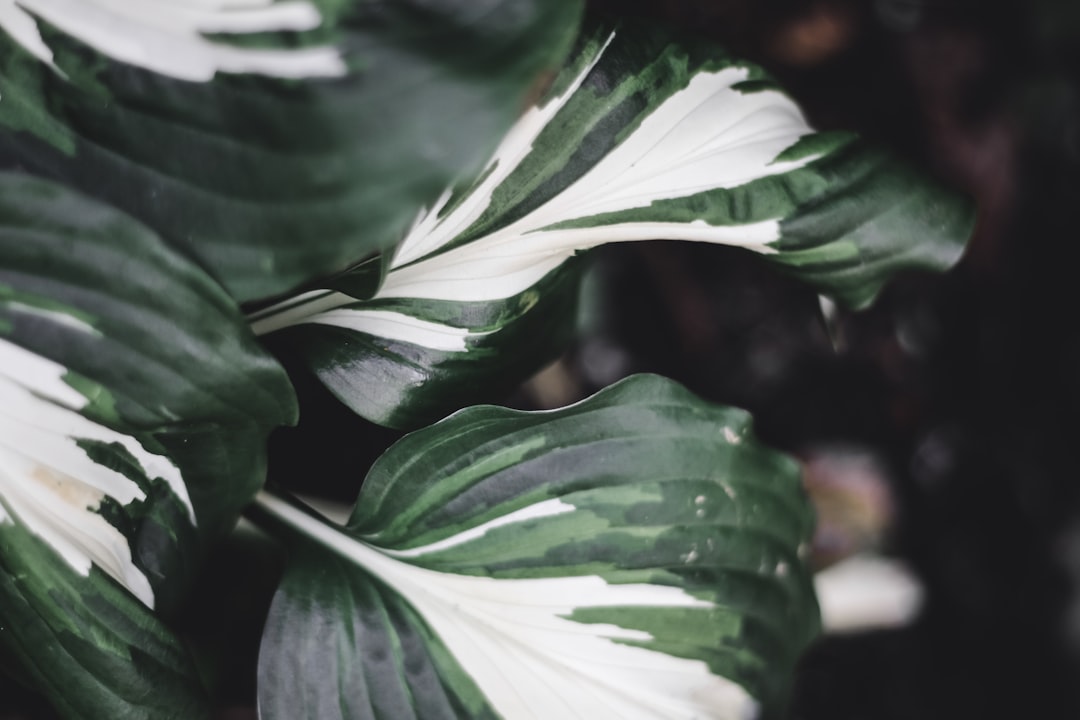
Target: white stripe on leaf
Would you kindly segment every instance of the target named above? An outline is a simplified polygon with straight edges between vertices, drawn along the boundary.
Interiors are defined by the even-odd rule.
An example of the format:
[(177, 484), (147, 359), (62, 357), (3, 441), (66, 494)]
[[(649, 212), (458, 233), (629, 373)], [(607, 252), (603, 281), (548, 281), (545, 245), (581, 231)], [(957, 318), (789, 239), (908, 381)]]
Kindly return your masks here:
[[(468, 243), (439, 253), (487, 211), (496, 190), (531, 152), (542, 129), (568, 101), (600, 59), (598, 54), (564, 94), (525, 114), (502, 143), (481, 180), (466, 198), (454, 199), (448, 191), (430, 211), (419, 218), (401, 244), (377, 298), (500, 302), (527, 290), (578, 252), (611, 242), (670, 239), (740, 246), (761, 253), (776, 253), (771, 244), (779, 239), (781, 216), (741, 225), (712, 225), (704, 219), (664, 221), (661, 217), (647, 221), (619, 220), (619, 214), (647, 208), (660, 201), (678, 200), (711, 190), (734, 188), (764, 177), (789, 173), (818, 158), (810, 154), (788, 162), (776, 159), (811, 130), (793, 101), (776, 91), (741, 92), (736, 86), (750, 77), (747, 68), (731, 67), (695, 75), (686, 87), (664, 100), (615, 148), (567, 188), (520, 219)], [(261, 312), (254, 328), (261, 333), (304, 322), (316, 323), (330, 311), (341, 326), (343, 314), (364, 312), (364, 303), (343, 294), (322, 292), (303, 302), (288, 301)]]
[(179, 469), (168, 459), (150, 452), (133, 438), (93, 422), (77, 412), (89, 401), (65, 382), (66, 368), (0, 339), (0, 522), (18, 522), (53, 548), (72, 568), (85, 577), (93, 564), (125, 586), (146, 605), (154, 607), (154, 594), (144, 574), (134, 565), (127, 538), (96, 512), (107, 497), (122, 506), (147, 499), (144, 491), (126, 476), (91, 459), (77, 441), (88, 441), (121, 447), (135, 460), (147, 478), (164, 480), (187, 512), (190, 523), (195, 524), (194, 511)]
[[(511, 297), (531, 287), (578, 252), (612, 242), (643, 241), (664, 238), (717, 243), (743, 247), (763, 253), (776, 252), (766, 244), (779, 239), (779, 222), (771, 220), (740, 226), (711, 226), (702, 221), (687, 223), (635, 222), (594, 227), (540, 231), (509, 237), (513, 230), (501, 231), (445, 253), (390, 273), (376, 298), (446, 299), (456, 301), (497, 301)], [(307, 322), (317, 322), (317, 314)]]
[(339, 327), (372, 335), (383, 339), (403, 341), (414, 345), (452, 352), (463, 352), (467, 350), (467, 339), (487, 334), (472, 332), (468, 329), (423, 320), (396, 312), (375, 310), (336, 309), (321, 313), (310, 320), (311, 323)]
[(242, 47), (206, 38), (211, 33), (247, 34), (266, 32), (300, 32), (319, 28), (323, 18), (312, 2), (279, 2), (261, 0), (0, 0), (0, 27), (20, 45), (43, 62), (53, 65), (53, 52), (43, 39), (38, 26), (38, 17), (110, 58), (182, 80), (206, 82), (218, 72), (255, 74), (288, 78), (344, 76), (347, 70), (338, 49), (328, 46), (273, 49)]
[(561, 95), (547, 100), (543, 105), (530, 107), (508, 132), (488, 162), (483, 179), (474, 187), (469, 189), (468, 194), (448, 217), (440, 218), (438, 213), (452, 197), (448, 190), (427, 213), (422, 213), (398, 248), (392, 266), (399, 267), (428, 255), (454, 239), (488, 209), (494, 192), (532, 151), (535, 141), (546, 126), (570, 100), (599, 61), (614, 38), (612, 32), (591, 61), (575, 78)]
[(737, 720), (757, 717), (758, 704), (739, 684), (711, 673), (705, 663), (626, 644), (651, 640), (649, 633), (601, 623), (580, 623), (567, 619), (576, 609), (609, 607), (710, 608), (715, 606), (674, 587), (643, 584), (612, 585), (597, 576), (532, 579), (499, 579), (459, 575), (419, 568), (355, 540), (267, 493), (260, 493), (256, 502), (268, 513), (382, 580), (407, 600), (432, 629), (500, 716), (515, 719), (567, 717), (631, 720), (710, 718)]
[(399, 558), (414, 558), (448, 549), (481, 538), (491, 530), (499, 527), (562, 514), (574, 511), (575, 507), (558, 499), (552, 499), (530, 505), (447, 538), (424, 546), (402, 550), (383, 549), (383, 553)]
[(63, 366), (37, 355), (9, 342), (0, 339), (0, 381), (6, 380), (13, 384), (17, 382), (25, 386), (38, 396), (74, 410), (82, 409), (88, 403), (88, 399), (62, 380), (68, 371)]
[[(628, 137), (585, 174), (546, 203), (511, 224), (474, 241), (432, 257), (413, 262), (409, 247), (425, 246), (433, 253), (466, 230), (478, 214), (473, 207), (458, 206), (430, 227), (426, 221), (419, 222), (413, 232), (427, 232), (440, 237), (436, 247), (427, 239), (406, 238), (377, 297), (442, 299), (462, 302), (505, 299), (524, 291), (575, 253), (611, 242), (659, 239), (689, 240), (741, 246), (760, 252), (775, 252), (768, 245), (779, 238), (779, 217), (750, 225), (716, 226), (701, 220), (686, 222), (613, 222), (590, 228), (552, 229), (556, 225), (648, 207), (655, 202), (683, 198), (711, 190), (733, 188), (763, 177), (791, 172), (816, 158), (809, 156), (781, 163), (775, 159), (810, 130), (795, 104), (776, 91), (743, 93), (732, 87), (749, 78), (746, 68), (727, 68), (718, 72), (697, 74), (686, 87), (660, 104)], [(481, 206), (486, 206), (494, 189), (484, 182)]]
[(69, 330), (74, 330), (89, 335), (100, 337), (101, 333), (87, 322), (67, 312), (55, 311), (11, 300), (6, 300), (4, 306), (7, 311), (45, 320)]

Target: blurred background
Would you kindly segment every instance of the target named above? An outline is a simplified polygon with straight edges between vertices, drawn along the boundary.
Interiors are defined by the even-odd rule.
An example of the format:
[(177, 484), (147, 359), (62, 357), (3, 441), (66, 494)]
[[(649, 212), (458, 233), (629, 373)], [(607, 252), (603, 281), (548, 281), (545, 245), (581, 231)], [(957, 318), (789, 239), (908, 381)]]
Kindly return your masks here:
[[(750, 409), (763, 439), (798, 456), (821, 517), (815, 560), (821, 567), (852, 553), (874, 551), (903, 562), (923, 588), (922, 610), (904, 627), (826, 636), (801, 664), (790, 711), (795, 720), (855, 720), (1080, 717), (1080, 479), (1069, 447), (1080, 426), (1080, 327), (1066, 247), (1080, 240), (1073, 215), (1080, 209), (1080, 1), (1056, 0), (594, 0), (595, 9), (658, 19), (710, 36), (769, 69), (801, 104), (815, 127), (854, 129), (971, 196), (980, 205), (979, 226), (964, 261), (948, 275), (900, 277), (868, 311), (825, 310), (814, 293), (739, 250), (686, 244), (644, 242), (600, 251), (583, 290), (580, 319), (585, 339), (508, 401), (523, 407), (553, 406), (577, 399), (632, 372), (653, 371), (677, 379), (705, 398)], [(184, 624), (228, 718), (252, 718), (254, 656), (261, 617), (274, 587), (276, 559), (252, 537), (240, 534), (216, 556)], [(398, 435), (363, 424), (302, 374), (297, 385), (308, 422), (276, 438), (271, 463), (279, 480), (302, 478), (306, 491), (351, 500), (367, 466)], [(42, 703), (0, 680), (0, 720), (50, 717)], [(311, 454), (327, 472), (312, 475)], [(218, 612), (224, 591), (229, 616)]]

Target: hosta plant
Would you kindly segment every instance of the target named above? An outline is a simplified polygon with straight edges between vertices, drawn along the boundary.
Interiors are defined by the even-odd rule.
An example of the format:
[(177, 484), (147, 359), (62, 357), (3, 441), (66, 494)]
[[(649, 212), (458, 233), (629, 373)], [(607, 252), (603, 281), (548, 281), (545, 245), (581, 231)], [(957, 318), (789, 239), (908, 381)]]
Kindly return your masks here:
[[(630, 377), (564, 410), (525, 412), (490, 406), (563, 350), (573, 335), (576, 290), (590, 247), (657, 238), (737, 245), (849, 305), (862, 306), (900, 269), (946, 269), (961, 251), (973, 218), (966, 203), (847, 133), (815, 133), (765, 72), (708, 43), (584, 14), (576, 3), (532, 0), (248, 1), (0, 0), (0, 657), (6, 670), (72, 718), (197, 718), (212, 715), (212, 701), (175, 621), (204, 557), (243, 514), (280, 544), (286, 567), (265, 623), (258, 667), (258, 712), (262, 718), (744, 718), (780, 713), (795, 661), (817, 631), (817, 611), (804, 553), (814, 523), (794, 461), (758, 443), (744, 411), (714, 406), (656, 375)], [(286, 348), (340, 400), (364, 419), (409, 432), (367, 470), (351, 516), (335, 523), (296, 499), (306, 478), (265, 486), (267, 435), (301, 413), (287, 373), (267, 348)]]

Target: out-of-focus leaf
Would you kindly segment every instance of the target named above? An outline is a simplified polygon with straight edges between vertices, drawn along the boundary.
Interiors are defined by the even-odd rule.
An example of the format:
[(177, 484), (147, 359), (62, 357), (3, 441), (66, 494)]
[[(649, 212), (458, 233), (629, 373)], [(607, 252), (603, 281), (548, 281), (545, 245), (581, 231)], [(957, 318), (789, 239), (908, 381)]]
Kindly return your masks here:
[(464, 173), (474, 171), (517, 115), (538, 74), (560, 62), (572, 40), (581, 13), (578, 0), (476, 0), (466, 3), (448, 0), (309, 0), (226, 3), (27, 0), (0, 6), (0, 162), (72, 185), (136, 216), (168, 240), (193, 253), (240, 301), (280, 294), (316, 276), (337, 272), (396, 243), (417, 213)]

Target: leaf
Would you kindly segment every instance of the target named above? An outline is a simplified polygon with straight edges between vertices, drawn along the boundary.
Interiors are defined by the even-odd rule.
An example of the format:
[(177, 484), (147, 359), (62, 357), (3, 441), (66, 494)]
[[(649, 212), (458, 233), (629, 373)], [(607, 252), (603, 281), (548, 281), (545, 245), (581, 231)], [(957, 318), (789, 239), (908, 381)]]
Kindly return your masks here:
[(45, 542), (21, 526), (2, 523), (0, 533), (0, 648), (17, 660), (39, 690), (66, 717), (82, 720), (197, 720), (211, 717), (206, 698), (189, 656), (175, 637), (139, 599), (124, 590), (94, 566), (86, 577), (74, 573)]
[(471, 407), (399, 441), (371, 468), (347, 526), (336, 526), (270, 493), (260, 493), (254, 516), (286, 537), (290, 558), (265, 629), (260, 662), (260, 709), (263, 720), (422, 718), (746, 718), (783, 701), (793, 663), (817, 629), (817, 609), (800, 552), (812, 529), (812, 512), (802, 493), (796, 464), (753, 440), (746, 412), (707, 404), (669, 380), (637, 375), (563, 411), (529, 413), (494, 407)]
[[(545, 100), (522, 116), (473, 185), (448, 192), (414, 226), (398, 249), (382, 287), (371, 299), (333, 290), (313, 291), (253, 315), (258, 334), (299, 327), (291, 341), (330, 390), (360, 415), (386, 425), (411, 428), (462, 405), (465, 388), (481, 399), (503, 393), (559, 352), (558, 335), (542, 342), (568, 303), (549, 299), (551, 292), (570, 293), (572, 257), (606, 242), (671, 239), (740, 246), (760, 254), (851, 305), (867, 305), (891, 275), (907, 268), (944, 269), (957, 260), (972, 225), (970, 205), (887, 155), (870, 149), (846, 133), (813, 133), (792, 101), (778, 91), (760, 68), (731, 58), (714, 45), (677, 43), (661, 31), (626, 26), (587, 33)], [(364, 392), (362, 378), (375, 376), (383, 382), (376, 393)]]
[[(380, 299), (321, 312), (268, 340), (272, 347), (280, 347), (283, 352), (298, 354), (336, 396), (359, 414), (382, 425), (397, 428), (418, 428), (449, 412), (481, 400), (494, 401), (559, 354), (572, 338), (581, 262), (573, 257), (561, 268), (517, 296), (498, 302), (462, 302)], [(268, 327), (256, 318), (252, 327), (258, 332)], [(330, 302), (343, 297), (333, 293)]]
[(392, 3), (352, 0), (222, 3), (135, 3), (100, 0), (29, 0), (0, 9), (0, 163), (72, 185), (137, 217), (169, 241), (191, 252), (241, 301), (281, 294), (319, 275), (335, 272), (393, 245), (419, 211), (462, 174), (475, 171), (522, 106), (537, 74), (559, 63), (572, 40), (580, 14), (579, 1), (498, 0), (464, 3), (441, 0), (401, 0)]
[(258, 345), (233, 301), (207, 275), (129, 217), (54, 184), (22, 175), (0, 174), (0, 645), (19, 659), (38, 687), (71, 717), (190, 717), (191, 701), (179, 702), (197, 682), (177, 656), (183, 651), (149, 610), (172, 611), (183, 594), (205, 545), (227, 527), (262, 484), (266, 436), (274, 426), (295, 421), (295, 400), (285, 372)]

